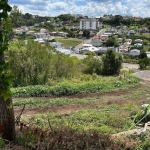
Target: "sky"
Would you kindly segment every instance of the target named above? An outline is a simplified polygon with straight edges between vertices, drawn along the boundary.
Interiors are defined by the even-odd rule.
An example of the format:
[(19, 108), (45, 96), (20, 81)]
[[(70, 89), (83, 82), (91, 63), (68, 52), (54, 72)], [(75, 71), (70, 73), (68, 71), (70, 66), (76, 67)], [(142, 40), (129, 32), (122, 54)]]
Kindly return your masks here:
[(61, 14), (80, 14), (90, 16), (102, 16), (105, 14), (119, 15), (126, 16), (126, 15), (133, 16), (140, 16), (144, 18), (146, 17), (150, 17), (150, 0), (8, 0), (8, 3), (12, 6), (17, 5), (23, 14), (28, 13), (33, 14), (31, 15), (48, 16), (57, 16)]

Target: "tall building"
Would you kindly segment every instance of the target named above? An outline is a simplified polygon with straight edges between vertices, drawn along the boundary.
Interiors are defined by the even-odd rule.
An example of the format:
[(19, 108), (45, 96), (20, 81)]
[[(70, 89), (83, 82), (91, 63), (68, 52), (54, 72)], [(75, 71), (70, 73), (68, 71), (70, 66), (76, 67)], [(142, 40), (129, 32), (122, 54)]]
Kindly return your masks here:
[(94, 18), (87, 18), (85, 19), (81, 19), (80, 22), (80, 30), (83, 30), (87, 29), (92, 30), (96, 30), (102, 27), (102, 25), (99, 21), (98, 19)]

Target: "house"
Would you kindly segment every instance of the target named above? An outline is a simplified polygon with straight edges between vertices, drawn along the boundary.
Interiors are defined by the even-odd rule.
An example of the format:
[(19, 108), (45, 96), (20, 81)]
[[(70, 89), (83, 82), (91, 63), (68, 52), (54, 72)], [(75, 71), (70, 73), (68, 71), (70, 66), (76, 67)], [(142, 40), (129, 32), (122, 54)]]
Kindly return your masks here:
[(41, 38), (37, 38), (39, 39), (34, 39), (34, 41), (40, 43), (40, 44), (44, 44), (46, 42)]
[(40, 31), (40, 33), (47, 33), (47, 30), (43, 28), (41, 28)]
[(110, 29), (105, 30), (105, 33), (109, 33), (114, 34), (117, 32), (117, 29), (113, 28), (108, 28)]
[(136, 49), (132, 49), (129, 54), (133, 56), (137, 56), (140, 55), (140, 50)]
[(44, 41), (48, 41), (52, 39), (52, 37), (48, 34), (43, 32), (43, 34), (41, 31), (40, 33), (36, 33), (34, 34), (36, 37), (36, 39), (43, 39)]
[(94, 18), (88, 18), (84, 19), (80, 19), (80, 30), (86, 30), (84, 29), (92, 30), (96, 30), (102, 28), (102, 23), (100, 23), (98, 19)]
[(65, 37), (67, 37), (67, 34), (69, 33), (63, 32), (58, 32), (58, 36)]
[(123, 41), (127, 42), (132, 43), (132, 39), (126, 39)]
[(119, 52), (123, 53), (127, 53), (128, 52), (130, 47), (127, 45), (120, 45), (119, 48)]
[(83, 35), (83, 31), (81, 31), (77, 34), (82, 35)]
[(27, 34), (28, 30), (29, 30), (27, 26), (21, 26), (21, 27), (13, 30), (15, 34)]
[(139, 48), (143, 46), (142, 45), (141, 43), (138, 43), (134, 44), (134, 48), (135, 47)]
[(94, 52), (98, 55), (101, 55), (105, 53), (108, 49), (111, 49), (115, 51), (117, 50), (113, 47), (99, 47), (99, 50)]
[(81, 52), (85, 53), (89, 51), (91, 52), (95, 52), (99, 50), (100, 49), (93, 46), (89, 46), (91, 47), (85, 47), (80, 49), (80, 53)]
[(102, 43), (102, 42), (99, 36), (97, 35), (95, 35), (92, 40), (91, 42), (92, 46), (98, 47), (103, 44)]
[(49, 44), (53, 47), (57, 48), (61, 48), (62, 47), (62, 43), (58, 42), (49, 42)]
[(135, 16), (134, 19), (135, 21), (139, 21), (143, 18), (140, 16)]
[(31, 30), (27, 32), (27, 34), (34, 35), (35, 33), (35, 31), (33, 30)]
[(108, 35), (104, 35), (104, 34), (100, 36), (100, 38), (102, 42), (106, 42), (108, 39)]
[(134, 30), (129, 30), (127, 34), (129, 36), (134, 36), (136, 33), (136, 31)]
[(82, 44), (82, 48), (91, 47), (93, 45), (91, 44)]
[(126, 35), (128, 32), (128, 27), (126, 26), (121, 26), (123, 27), (118, 26), (120, 27), (117, 29), (117, 34), (124, 35)]
[(117, 41), (121, 44), (123, 42), (123, 38), (117, 38)]
[(13, 30), (15, 34), (23, 34), (23, 32), (24, 30), (20, 28), (15, 29)]
[(150, 52), (146, 52), (148, 58), (150, 58)]
[(143, 43), (143, 40), (139, 39), (135, 39), (135, 43)]
[(57, 32), (50, 32), (50, 35), (55, 36), (57, 36)]
[(68, 55), (69, 55), (73, 52), (69, 49), (65, 49), (64, 47), (60, 47), (55, 49), (61, 53)]

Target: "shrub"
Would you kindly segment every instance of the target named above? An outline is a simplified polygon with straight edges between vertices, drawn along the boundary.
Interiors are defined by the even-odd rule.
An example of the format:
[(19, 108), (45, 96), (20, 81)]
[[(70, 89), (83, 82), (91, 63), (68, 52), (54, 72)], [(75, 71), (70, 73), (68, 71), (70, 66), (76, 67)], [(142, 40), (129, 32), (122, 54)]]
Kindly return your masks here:
[(2, 138), (1, 136), (0, 138), (0, 148), (3, 148), (5, 145), (5, 143), (3, 139)]

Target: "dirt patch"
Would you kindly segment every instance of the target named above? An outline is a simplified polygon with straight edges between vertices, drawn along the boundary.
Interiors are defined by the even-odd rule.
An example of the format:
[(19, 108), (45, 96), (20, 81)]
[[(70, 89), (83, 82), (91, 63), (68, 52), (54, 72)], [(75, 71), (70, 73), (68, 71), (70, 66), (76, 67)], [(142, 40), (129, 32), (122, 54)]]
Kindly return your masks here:
[[(52, 113), (53, 111), (53, 113), (68, 114), (79, 110), (84, 107), (84, 106), (76, 104), (72, 104), (74, 105), (57, 106), (53, 106), (38, 108), (25, 108), (24, 112), (23, 110), (23, 115), (28, 115), (26, 116), (30, 115), (29, 116), (40, 114)], [(19, 115), (22, 109), (23, 108), (18, 107), (14, 107), (15, 116)]]

